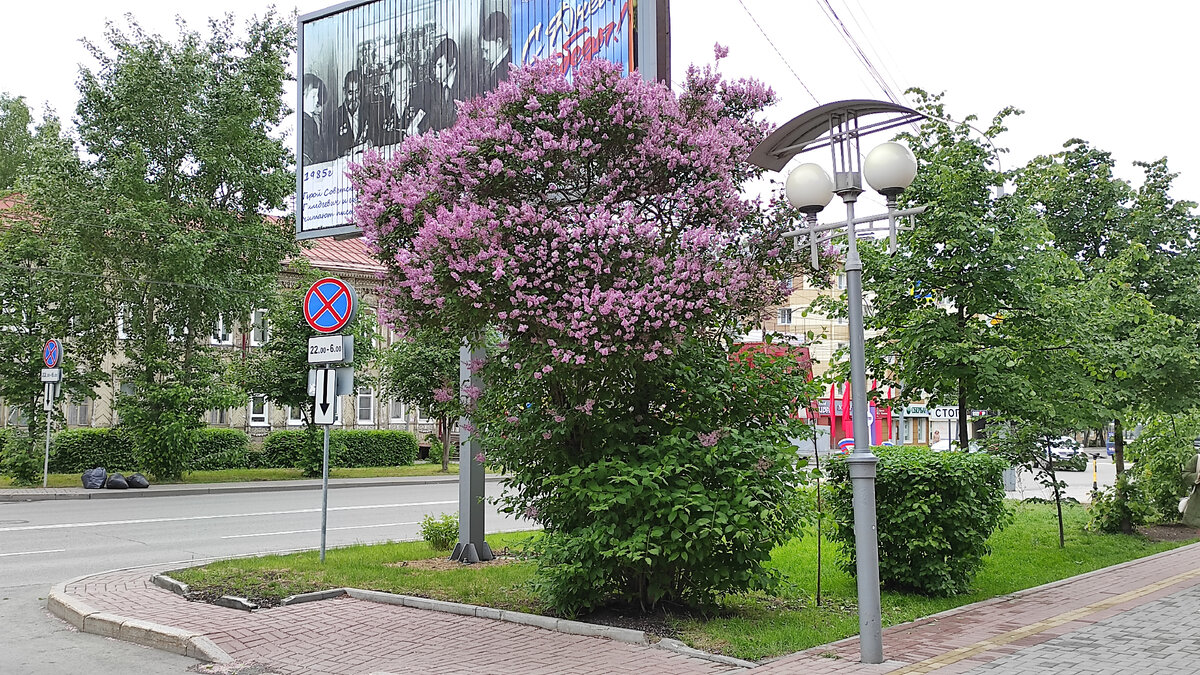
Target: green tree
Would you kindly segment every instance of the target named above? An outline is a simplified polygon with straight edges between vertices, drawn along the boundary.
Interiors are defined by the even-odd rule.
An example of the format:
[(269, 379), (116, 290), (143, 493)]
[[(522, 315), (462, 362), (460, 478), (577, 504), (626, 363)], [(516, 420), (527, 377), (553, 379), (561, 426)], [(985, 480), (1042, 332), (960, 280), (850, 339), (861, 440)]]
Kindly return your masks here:
[(405, 338), (390, 347), (382, 359), (382, 377), (384, 390), (391, 396), (408, 404), (416, 405), (438, 420), (438, 439), (442, 447), (442, 471), (449, 471), (450, 445), (449, 436), (452, 419), (463, 412), (459, 399), (459, 346), (462, 340), (441, 330), (425, 329), (410, 332)]
[[(286, 406), (299, 413), (305, 425), (308, 439), (300, 458), (301, 468), (306, 476), (320, 476), (323, 462), (319, 430), (314, 420), (314, 397), (308, 393), (308, 339), (316, 334), (305, 320), (302, 306), (305, 293), (313, 283), (325, 276), (302, 259), (291, 261), (288, 272), (293, 281), (275, 295), (267, 305), (267, 315), (270, 320), (269, 337), (265, 344), (250, 354), (248, 359), (237, 367), (237, 379), (245, 394), (261, 394), (277, 406)], [(354, 337), (354, 362), (357, 381), (366, 381), (375, 352), (373, 344), (377, 325), (375, 313), (361, 307), (357, 316), (346, 333)]]
[(148, 470), (162, 479), (180, 476), (206, 409), (233, 405), (239, 391), (221, 377), (223, 365), (207, 343), (216, 322), (242, 320), (267, 303), (278, 281), (282, 260), (296, 251), (291, 223), (263, 215), (283, 208), (294, 187), (291, 154), (278, 129), (288, 111), (281, 98), (295, 39), (292, 22), (270, 13), (247, 23), (243, 35), (237, 34), (232, 17), (211, 21), (205, 36), (181, 23), (177, 40), (145, 33), (131, 17), (125, 30), (108, 23), (104, 45), (85, 42), (98, 66), (81, 69), (78, 132), (87, 161), (80, 176), (67, 176), (37, 205), (63, 228), (72, 228), (91, 256), (91, 264), (119, 308), (126, 363), (119, 370), (124, 384), (116, 405)]
[[(905, 392), (927, 392), (932, 402), (955, 402), (959, 408), (958, 440), (961, 447), (967, 447), (967, 427), (971, 409), (1005, 410), (1028, 394), (1031, 386), (1016, 366), (1034, 338), (1037, 301), (1059, 261), (1048, 258), (1040, 247), (1046, 236), (1036, 221), (1024, 217), (1011, 198), (996, 196), (1005, 177), (997, 167), (997, 151), (968, 126), (973, 116), (958, 124), (947, 123), (942, 97), (915, 90), (919, 110), (930, 115), (913, 134), (904, 134), (918, 161), (917, 179), (902, 196), (907, 205), (925, 204), (931, 207), (918, 218), (915, 229), (901, 233), (898, 252), (889, 256), (880, 245), (863, 245), (864, 289), (871, 294), (873, 311), (866, 316), (866, 329), (878, 332), (865, 343), (868, 365), (879, 379), (903, 384)], [(1018, 112), (1008, 107), (995, 116), (985, 132), (993, 139), (1005, 131), (1005, 119)], [(822, 310), (842, 313), (827, 302)]]
[(1146, 415), (1175, 413), (1194, 407), (1198, 393), (1196, 368), (1200, 361), (1200, 302), (1195, 291), (1200, 282), (1200, 247), (1192, 203), (1172, 199), (1169, 194), (1174, 174), (1169, 173), (1165, 159), (1143, 164), (1144, 180), (1137, 189), (1114, 177), (1115, 162), (1111, 155), (1074, 138), (1057, 154), (1037, 158), (1016, 175), (1017, 198), (1040, 217), (1053, 237), (1053, 246), (1077, 262), (1080, 271), (1072, 296), (1061, 298), (1061, 310), (1073, 320), (1064, 327), (1083, 377), (1080, 397), (1092, 405), (1085, 415), (1091, 425), (1114, 420), (1114, 457), (1119, 474), (1124, 472), (1124, 429)]
[(18, 178), (26, 172), (32, 159), (32, 149), (34, 138), (31, 128), (33, 117), (23, 97), (13, 97), (6, 93), (0, 93), (0, 194), (12, 189), (16, 186)]
[[(10, 164), (11, 154), (0, 160), (5, 166), (17, 166), (14, 183), (29, 195), (13, 195), (10, 207), (0, 214), (0, 308), (0, 395), (26, 422), (29, 435), (22, 448), (31, 452), (42, 444), (35, 442), (45, 425), (40, 377), (42, 346), (48, 338), (59, 338), (63, 345), (61, 394), (75, 400), (91, 398), (103, 376), (101, 366), (112, 345), (112, 314), (90, 271), (91, 257), (73, 236), (52, 220), (45, 217), (33, 206), (48, 176), (57, 173), (79, 173), (80, 163), (73, 144), (62, 134), (58, 119), (49, 114), (30, 136), (20, 165)], [(36, 451), (37, 459), (25, 463), (41, 474), (41, 453)]]

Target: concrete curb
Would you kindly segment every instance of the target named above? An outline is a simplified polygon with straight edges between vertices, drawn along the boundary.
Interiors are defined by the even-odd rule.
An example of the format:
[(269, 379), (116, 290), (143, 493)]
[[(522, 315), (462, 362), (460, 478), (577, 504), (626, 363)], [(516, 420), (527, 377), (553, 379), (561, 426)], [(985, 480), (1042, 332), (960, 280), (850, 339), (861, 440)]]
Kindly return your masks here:
[[(321, 489), (321, 480), (303, 482), (279, 484), (268, 480), (244, 483), (213, 484), (194, 487), (179, 485), (157, 486), (139, 490), (86, 490), (82, 488), (16, 489), (0, 489), (0, 502), (20, 502), (66, 500), (109, 499), (206, 495), (241, 493), (298, 491)], [(336, 479), (329, 484), (330, 489), (419, 485), (458, 483), (458, 476), (444, 477), (401, 477), (374, 479)], [(498, 482), (504, 480), (504, 476), (486, 476), (485, 482)]]
[(722, 655), (705, 652), (689, 647), (681, 641), (669, 638), (664, 638), (657, 643), (655, 647), (693, 657), (707, 660), (727, 665), (749, 669), (759, 667), (759, 663), (739, 659)]
[(122, 640), (214, 663), (232, 663), (233, 659), (210, 639), (201, 634), (155, 623), (127, 618), (106, 612), (99, 612), (86, 603), (66, 593), (66, 583), (55, 585), (47, 599), (47, 610), (84, 632)]

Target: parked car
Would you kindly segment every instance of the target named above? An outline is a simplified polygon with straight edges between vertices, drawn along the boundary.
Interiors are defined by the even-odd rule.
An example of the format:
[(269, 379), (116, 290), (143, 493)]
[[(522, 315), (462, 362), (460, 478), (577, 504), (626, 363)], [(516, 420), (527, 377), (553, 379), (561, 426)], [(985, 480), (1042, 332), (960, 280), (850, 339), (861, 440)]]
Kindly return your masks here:
[[(940, 452), (953, 450), (956, 451), (960, 450), (960, 443), (956, 440), (942, 439), (930, 445), (931, 450)], [(969, 439), (968, 444), (968, 452), (978, 452), (981, 448), (979, 442), (974, 439)]]
[(1075, 439), (1067, 436), (1050, 439), (1050, 452), (1054, 459), (1055, 468), (1070, 471), (1086, 471), (1088, 463), (1088, 455), (1080, 449), (1080, 445)]

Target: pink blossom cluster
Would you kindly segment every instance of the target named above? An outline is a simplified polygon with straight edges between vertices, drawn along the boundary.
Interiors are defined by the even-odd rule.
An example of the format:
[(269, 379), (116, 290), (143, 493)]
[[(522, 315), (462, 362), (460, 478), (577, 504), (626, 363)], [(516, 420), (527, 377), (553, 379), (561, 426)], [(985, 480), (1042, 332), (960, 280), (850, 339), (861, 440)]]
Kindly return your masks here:
[[(390, 159), (371, 154), (351, 175), (359, 195), (356, 218), (371, 246), (388, 267), (383, 288), (385, 317), (398, 331), (438, 324), (465, 334), (492, 325), (509, 339), (543, 347), (548, 362), (575, 365), (619, 355), (651, 361), (667, 353), (688, 333), (735, 316), (753, 314), (782, 294), (765, 269), (779, 264), (782, 227), (762, 217), (762, 205), (740, 197), (739, 183), (754, 173), (743, 161), (768, 128), (754, 117), (774, 96), (758, 82), (726, 82), (712, 69), (690, 69), (684, 94), (677, 96), (663, 85), (621, 76), (618, 67), (597, 60), (579, 68), (570, 83), (548, 62), (512, 71), (508, 80), (484, 97), (460, 105), (457, 125), (438, 134), (410, 137)], [(553, 371), (547, 364), (530, 371), (537, 380)]]

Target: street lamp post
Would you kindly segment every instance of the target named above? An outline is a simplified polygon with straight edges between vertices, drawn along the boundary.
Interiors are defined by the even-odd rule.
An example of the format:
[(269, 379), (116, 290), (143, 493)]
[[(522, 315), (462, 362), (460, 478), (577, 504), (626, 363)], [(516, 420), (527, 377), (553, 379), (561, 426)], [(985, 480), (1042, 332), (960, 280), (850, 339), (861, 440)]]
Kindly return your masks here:
[[(789, 158), (809, 148), (830, 146), (835, 174), (832, 181), (817, 164), (803, 164), (792, 171), (784, 185), (788, 202), (806, 214), (806, 226), (790, 233), (799, 247), (802, 236), (807, 239), (816, 266), (818, 238), (822, 232), (846, 227), (848, 240), (845, 264), (848, 298), (854, 450), (847, 460), (852, 485), (860, 634), (860, 660), (865, 663), (883, 663), (875, 492), (877, 457), (871, 452), (868, 418), (862, 291), (862, 266), (857, 247), (856, 225), (884, 218), (855, 218), (855, 204), (861, 192), (864, 172), (869, 184), (888, 198), (889, 246), (894, 251), (896, 240), (896, 216), (924, 211), (920, 208), (896, 212), (896, 196), (911, 183), (916, 173), (915, 160), (905, 146), (887, 142), (871, 152), (860, 171), (859, 137), (921, 118), (921, 114), (905, 107), (878, 101), (848, 101), (825, 105), (801, 115), (783, 126), (755, 149), (750, 161), (767, 168), (781, 169)], [(846, 207), (846, 221), (840, 225), (816, 225), (816, 216), (837, 194)], [(890, 112), (890, 120), (860, 127), (860, 116)]]

